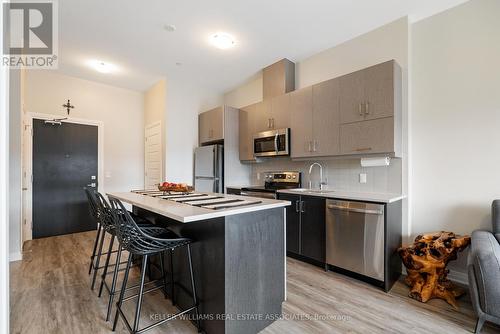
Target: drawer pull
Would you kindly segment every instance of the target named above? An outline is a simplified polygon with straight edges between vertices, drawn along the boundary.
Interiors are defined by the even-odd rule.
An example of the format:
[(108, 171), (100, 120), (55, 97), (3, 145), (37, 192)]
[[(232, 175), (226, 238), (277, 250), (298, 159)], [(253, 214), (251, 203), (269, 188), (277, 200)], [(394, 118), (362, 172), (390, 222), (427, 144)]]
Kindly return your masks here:
[(359, 148), (355, 149), (355, 151), (360, 152), (365, 151), (369, 151), (373, 149), (370, 147), (366, 147), (368, 148)]

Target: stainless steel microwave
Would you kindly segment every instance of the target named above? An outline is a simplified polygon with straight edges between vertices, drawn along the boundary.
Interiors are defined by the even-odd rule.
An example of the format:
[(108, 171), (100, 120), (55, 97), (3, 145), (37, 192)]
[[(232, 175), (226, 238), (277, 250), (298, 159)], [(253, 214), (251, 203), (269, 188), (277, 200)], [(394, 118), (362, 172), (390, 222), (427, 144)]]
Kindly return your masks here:
[(285, 128), (281, 129), (267, 131), (258, 133), (254, 135), (254, 157), (285, 156), (290, 154), (290, 128)]

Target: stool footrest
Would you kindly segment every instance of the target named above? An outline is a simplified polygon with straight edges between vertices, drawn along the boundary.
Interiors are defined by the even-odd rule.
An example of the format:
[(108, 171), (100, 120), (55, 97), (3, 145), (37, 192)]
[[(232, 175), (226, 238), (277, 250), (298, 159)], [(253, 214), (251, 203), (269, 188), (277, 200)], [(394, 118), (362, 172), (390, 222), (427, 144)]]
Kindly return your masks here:
[[(153, 328), (163, 324), (180, 316), (195, 309), (196, 309), (197, 305), (193, 305), (193, 306), (179, 312), (157, 322), (147, 326), (135, 332), (136, 333), (142, 333), (147, 331)], [(133, 330), (128, 321), (126, 317), (118, 304), (117, 305), (117, 309), (124, 321), (126, 326), (131, 333), (133, 333)], [(124, 301), (126, 300), (125, 298)]]

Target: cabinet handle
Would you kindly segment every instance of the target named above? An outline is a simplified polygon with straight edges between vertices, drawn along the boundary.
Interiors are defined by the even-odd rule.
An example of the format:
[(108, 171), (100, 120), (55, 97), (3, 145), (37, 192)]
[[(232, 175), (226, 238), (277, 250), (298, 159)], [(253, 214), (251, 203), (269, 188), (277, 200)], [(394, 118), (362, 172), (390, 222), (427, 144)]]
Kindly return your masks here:
[(311, 152), (312, 151), (312, 147), (311, 149), (312, 145), (312, 143), (310, 140), (308, 143), (308, 152)]
[(318, 146), (318, 141), (314, 140), (316, 141), (313, 141), (313, 152), (317, 152), (317, 148), (319, 145)]
[(297, 200), (296, 203), (296, 212), (299, 213), (300, 212), (299, 209), (299, 202), (301, 201)]
[(365, 102), (365, 115), (368, 115), (369, 113), (369, 102)]
[(303, 201), (300, 201), (300, 211), (301, 213), (305, 213), (305, 204), (307, 204)]
[(268, 119), (268, 121), (267, 126), (269, 130), (271, 127), (271, 119)]
[(359, 103), (358, 106), (358, 111), (360, 116), (364, 115), (363, 114), (363, 103)]
[(275, 127), (275, 122), (274, 118), (271, 118), (271, 124), (273, 130)]
[(354, 150), (358, 152), (365, 151), (369, 151), (373, 149), (370, 147), (366, 147), (368, 148), (358, 148)]

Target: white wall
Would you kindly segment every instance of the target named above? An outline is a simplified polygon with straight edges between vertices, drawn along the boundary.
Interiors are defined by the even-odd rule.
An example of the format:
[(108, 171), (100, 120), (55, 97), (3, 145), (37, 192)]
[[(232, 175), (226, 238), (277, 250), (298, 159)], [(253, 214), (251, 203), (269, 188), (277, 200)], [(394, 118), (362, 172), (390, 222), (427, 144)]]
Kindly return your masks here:
[(21, 191), (22, 186), (21, 169), (22, 152), (21, 151), (21, 110), (22, 106), (21, 95), (21, 70), (10, 70), (9, 111), (9, 202), (9, 252), (10, 261), (22, 260), (21, 251), (22, 246), (21, 233), (22, 221), (21, 217), (22, 203)]
[(201, 89), (196, 87), (196, 83), (187, 82), (173, 78), (167, 78), (167, 97), (166, 124), (166, 138), (165, 171), (166, 179), (171, 182), (181, 182), (193, 184), (193, 168), (194, 148), (198, 146), (198, 113), (205, 111), (222, 104), (222, 100), (219, 95), (212, 92), (208, 89)]
[[(393, 159), (390, 167), (361, 168), (358, 160), (328, 160), (322, 162), (326, 167), (330, 185), (334, 188), (376, 192), (407, 193), (408, 185), (408, 137), (408, 102), (407, 95), (408, 49), (409, 22), (407, 18), (402, 18), (358, 37), (302, 60), (296, 61), (296, 89), (304, 87), (392, 59), (395, 59), (402, 68), (403, 80), (403, 159)], [(262, 76), (257, 75), (245, 84), (225, 94), (225, 103), (236, 107), (240, 107), (260, 101), (262, 97)], [(254, 165), (253, 170), (253, 176), (254, 182), (262, 183), (262, 180), (257, 180), (258, 173), (268, 170), (283, 169), (288, 168), (305, 172), (311, 161), (301, 162), (292, 162), (280, 159)], [(405, 199), (403, 207), (403, 235), (409, 235), (407, 208), (408, 203)], [(359, 184), (359, 172), (367, 173), (367, 184)], [(304, 179), (307, 183), (307, 174)]]
[(143, 109), (144, 97), (142, 93), (64, 75), (48, 70), (32, 70), (27, 72), (26, 79), (26, 112), (53, 114), (65, 117), (67, 112), (60, 106), (69, 98), (75, 107), (71, 112), (71, 118), (85, 119), (104, 122), (104, 185), (100, 185), (100, 191), (127, 191), (144, 187), (144, 126)]
[[(448, 230), (458, 233), (470, 233), (475, 229), (490, 229), (490, 205), (492, 200), (500, 197), (500, 79), (500, 44), (497, 39), (500, 34), (500, 0), (474, 0), (414, 24), (412, 28), (412, 113), (412, 133), (413, 171), (411, 176), (413, 185), (412, 194), (413, 207), (412, 220), (412, 234), (436, 230)], [(457, 266), (464, 270), (465, 256), (462, 256)]]

